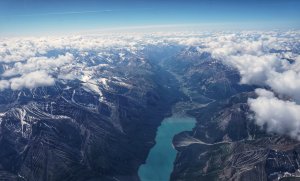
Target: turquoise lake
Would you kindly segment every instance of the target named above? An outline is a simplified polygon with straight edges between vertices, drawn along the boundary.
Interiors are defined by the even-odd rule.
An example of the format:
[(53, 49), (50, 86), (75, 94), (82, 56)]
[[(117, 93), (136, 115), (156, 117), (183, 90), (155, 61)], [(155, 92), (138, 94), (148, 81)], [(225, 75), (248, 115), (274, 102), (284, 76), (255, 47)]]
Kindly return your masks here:
[(195, 125), (196, 121), (194, 118), (184, 117), (171, 117), (163, 120), (162, 124), (158, 129), (156, 137), (156, 142), (155, 146), (151, 149), (145, 164), (141, 165), (138, 172), (141, 181), (168, 181), (171, 173), (173, 169), (173, 163), (175, 160), (177, 151), (173, 148), (172, 141), (174, 136), (179, 133), (183, 131), (190, 131)]

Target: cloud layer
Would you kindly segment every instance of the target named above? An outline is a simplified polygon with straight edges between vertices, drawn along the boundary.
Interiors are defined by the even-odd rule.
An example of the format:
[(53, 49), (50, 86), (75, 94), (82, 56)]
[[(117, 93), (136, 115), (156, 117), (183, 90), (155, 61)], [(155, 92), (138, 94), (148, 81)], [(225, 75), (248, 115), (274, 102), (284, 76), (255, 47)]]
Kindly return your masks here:
[[(241, 77), (240, 83), (260, 86), (265, 87), (271, 91), (258, 89), (257, 91), (258, 99), (249, 99), (249, 104), (250, 108), (255, 114), (256, 122), (259, 126), (266, 127), (269, 132), (288, 135), (296, 139), (300, 140), (300, 91), (300, 39), (299, 32), (263, 32), (261, 33), (241, 33), (217, 36), (208, 38), (210, 40), (203, 43), (207, 51), (211, 52), (213, 57), (223, 61), (224, 63), (232, 66), (239, 70)], [(271, 92), (270, 91), (276, 92), (277, 97)]]
[(300, 105), (298, 105), (294, 102), (281, 100), (274, 96), (272, 92), (262, 89), (257, 89), (256, 92), (259, 97), (256, 99), (249, 99), (248, 102), (251, 108), (255, 113), (256, 124), (262, 127), (266, 127), (267, 131), (284, 135), (287, 135), (295, 139), (300, 140)]
[(49, 58), (44, 56), (40, 57), (32, 57), (23, 63), (19, 62), (15, 63), (13, 67), (5, 71), (2, 75), (2, 76), (7, 77), (9, 77), (17, 75), (23, 75), (34, 71), (41, 70), (47, 71), (50, 72), (57, 71), (57, 69), (67, 64), (69, 64), (73, 62), (74, 58), (73, 54), (67, 53), (64, 55), (60, 55), (56, 58), (52, 57)]
[(53, 78), (44, 71), (35, 71), (27, 74), (25, 74), (20, 77), (10, 79), (10, 86), (12, 90), (19, 90), (23, 88), (33, 89), (34, 88), (42, 86), (47, 86), (54, 85), (55, 81), (54, 78)]
[[(288, 135), (296, 139), (300, 140), (300, 89), (300, 37), (298, 32), (266, 32), (264, 33), (247, 33), (216, 36), (208, 41), (204, 42), (207, 51), (211, 52), (213, 57), (222, 61), (236, 68), (240, 72), (241, 78), (240, 84), (248, 84), (266, 87), (269, 91), (261, 89), (256, 90), (258, 97), (257, 99), (250, 99), (248, 101), (250, 108), (255, 114), (256, 122), (259, 126), (264, 127), (270, 132), (279, 134)], [(276, 93), (276, 98), (271, 91)]]
[(1, 76), (6, 79), (0, 81), (0, 90), (3, 90), (9, 88), (13, 90), (20, 90), (24, 88), (32, 89), (37, 87), (46, 86), (50, 86), (55, 84), (55, 80), (51, 74), (58, 74), (60, 68), (64, 66), (73, 62), (74, 57), (71, 53), (67, 53), (64, 55), (59, 55), (56, 57), (51, 57), (49, 58), (44, 56), (32, 57), (28, 58), (28, 59), (21, 62), (14, 62), (12, 66), (5, 70)]
[(149, 45), (153, 45), (157, 47), (164, 46), (196, 46), (198, 51), (207, 52), (211, 53), (212, 57), (236, 68), (239, 72), (241, 76), (240, 84), (248, 84), (260, 86), (269, 90), (258, 89), (257, 91), (258, 99), (249, 99), (249, 104), (250, 108), (255, 114), (256, 122), (259, 126), (266, 127), (268, 131), (280, 134), (287, 134), (292, 137), (300, 140), (298, 135), (300, 131), (299, 109), (300, 99), (300, 31), (272, 32), (262, 32), (248, 31), (246, 32), (217, 32), (185, 33), (187, 32), (140, 34), (88, 35), (58, 37), (0, 38), (0, 71), (0, 91), (7, 89), (19, 90), (25, 88), (31, 89), (42, 86), (50, 86), (60, 79), (75, 79), (90, 80), (93, 67), (88, 67), (87, 62), (95, 62), (95, 67), (106, 66), (105, 64), (101, 65), (97, 65), (96, 61), (100, 59), (109, 62), (113, 62), (118, 58), (115, 56), (123, 56), (118, 60), (124, 60), (125, 54), (114, 55), (109, 51), (114, 49), (120, 52), (122, 50), (135, 54)]
[[(116, 59), (110, 51), (112, 49), (119, 51), (122, 49), (134, 53), (146, 45), (162, 44), (164, 41), (154, 37), (149, 37), (137, 34), (135, 35), (127, 35), (123, 34), (114, 36), (104, 35), (67, 36), (63, 37), (48, 37), (4, 38), (0, 39), (0, 67), (0, 72), (3, 71), (0, 75), (0, 92), (5, 89), (20, 90), (24, 88), (32, 89), (42, 86), (50, 86), (54, 84), (57, 79), (74, 79), (84, 77), (88, 69), (87, 61), (94, 61), (94, 59), (105, 59), (112, 62)], [(89, 55), (94, 53), (93, 57)]]

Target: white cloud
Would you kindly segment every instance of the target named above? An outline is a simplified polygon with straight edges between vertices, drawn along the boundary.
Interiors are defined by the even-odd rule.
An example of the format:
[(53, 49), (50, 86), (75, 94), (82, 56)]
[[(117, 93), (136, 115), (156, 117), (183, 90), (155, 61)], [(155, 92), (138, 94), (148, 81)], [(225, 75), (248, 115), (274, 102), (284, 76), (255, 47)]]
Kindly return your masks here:
[(55, 82), (54, 78), (49, 75), (44, 71), (36, 71), (26, 74), (22, 75), (21, 77), (15, 78), (10, 79), (10, 86), (12, 90), (19, 90), (25, 88), (31, 89), (42, 86), (50, 86), (55, 84)]
[(288, 70), (282, 73), (280, 73), (274, 72), (269, 78), (267, 81), (267, 85), (268, 85), (276, 92), (280, 94), (288, 96), (295, 100), (298, 103), (300, 103), (300, 72), (296, 72), (292, 70)]
[(228, 58), (227, 63), (228, 63), (235, 67), (239, 70), (241, 77), (241, 83), (244, 84), (265, 85), (268, 78), (270, 74), (280, 67), (281, 61), (279, 61), (279, 58), (274, 55), (264, 55), (258, 56), (246, 54), (244, 54), (245, 55), (232, 56)]
[[(261, 89), (257, 89), (258, 98), (248, 100), (250, 108), (255, 114), (256, 122), (259, 126), (266, 126), (267, 130), (274, 133), (287, 135), (300, 140), (300, 67), (300, 31), (280, 32), (255, 32), (254, 31), (231, 33), (217, 32), (185, 33), (187, 32), (141, 34), (85, 35), (58, 37), (52, 37), (6, 38), (0, 38), (0, 63), (5, 65), (4, 72), (1, 76), (0, 85), (0, 91), (9, 88), (16, 90), (27, 88), (31, 89), (42, 86), (52, 86), (57, 80), (51, 76), (55, 74), (58, 79), (70, 80), (86, 76), (85, 72), (93, 69), (84, 62), (80, 62), (80, 56), (85, 56), (87, 52), (93, 51), (98, 54), (97, 58), (107, 60), (113, 62), (113, 55), (111, 58), (111, 52), (106, 50), (116, 49), (117, 50), (124, 49), (134, 54), (148, 45), (161, 46), (175, 45), (184, 46), (197, 46), (199, 51), (206, 51), (210, 53), (214, 59), (218, 59), (229, 65), (234, 67), (240, 72), (241, 78), (240, 84), (248, 84), (268, 87), (271, 91)], [(48, 55), (51, 50), (60, 55), (53, 57)], [(294, 60), (291, 64), (286, 58)], [(282, 100), (282, 97), (289, 98), (289, 100)], [(274, 92), (279, 96), (275, 98)], [(94, 76), (89, 74), (89, 78)], [(79, 57), (75, 57), (78, 53)]]
[(15, 76), (16, 75), (20, 75), (28, 73), (39, 70), (43, 70), (49, 72), (55, 71), (63, 65), (72, 63), (74, 59), (73, 55), (69, 53), (64, 54), (66, 55), (60, 55), (56, 58), (52, 57), (48, 58), (49, 57), (33, 57), (29, 58), (25, 63), (18, 62), (14, 64), (13, 68), (9, 69), (4, 72), (2, 76), (7, 77)]
[[(240, 72), (241, 78), (240, 84), (248, 84), (268, 87), (280, 97), (289, 98), (289, 101), (275, 97), (272, 92), (261, 89), (255, 90), (259, 97), (256, 99), (249, 99), (248, 103), (251, 109), (255, 113), (256, 123), (260, 126), (266, 126), (267, 131), (287, 135), (300, 140), (300, 65), (300, 61), (299, 52), (292, 50), (300, 46), (299, 42), (300, 36), (299, 32), (287, 32), (283, 33), (271, 32), (263, 32), (261, 33), (240, 33), (210, 37), (209, 41), (204, 41), (207, 51), (211, 52), (213, 57), (222, 61), (234, 67)], [(284, 58), (286, 58), (294, 60), (293, 64)]]
[(36, 48), (32, 43), (33, 42), (25, 40), (14, 38), (10, 38), (12, 39), (0, 39), (0, 42), (4, 42), (1, 44), (0, 45), (0, 62), (8, 63), (13, 62), (25, 61), (28, 58), (36, 55), (38, 52)]
[[(31, 57), (26, 60), (19, 62), (14, 63), (12, 67), (8, 65), (4, 72), (1, 76), (7, 79), (0, 82), (0, 91), (9, 88), (13, 90), (19, 90), (23, 88), (28, 88), (30, 89), (42, 86), (49, 86), (54, 84), (55, 80), (48, 74), (54, 73), (58, 74), (61, 67), (72, 64), (74, 60), (74, 56), (70, 53), (66, 53), (63, 55), (59, 55), (56, 57), (44, 57), (46, 56)], [(59, 76), (64, 76), (63, 74)]]
[[(199, 46), (200, 51), (207, 51), (211, 53), (213, 58), (221, 60), (225, 63), (234, 67), (240, 72), (242, 84), (251, 84), (270, 87), (275, 92), (289, 97), (297, 102), (300, 101), (299, 91), (300, 91), (299, 75), (300, 69), (300, 56), (292, 50), (299, 47), (300, 31), (280, 32), (249, 32), (211, 32), (189, 33), (185, 32), (167, 33), (135, 34), (119, 34), (109, 35), (103, 34), (67, 36), (63, 37), (50, 37), (8, 38), (0, 38), (0, 62), (14, 65), (7, 67), (1, 77), (7, 79), (6, 83), (2, 83), (2, 89), (7, 88), (7, 81), (11, 82), (11, 76), (15, 80), (21, 79), (32, 72), (40, 71), (45, 72), (49, 75), (56, 74), (59, 79), (74, 79), (81, 76), (77, 72), (73, 74), (74, 66), (78, 70), (84, 70), (86, 65), (78, 62), (78, 58), (67, 52), (75, 52), (79, 54), (83, 54), (90, 51), (94, 51), (101, 53), (107, 48), (113, 48), (118, 49), (123, 48), (134, 53), (147, 45), (153, 45), (157, 46), (162, 45)], [(53, 50), (61, 55), (54, 57), (49, 57), (48, 53)], [(291, 64), (282, 58), (294, 59), (295, 63)], [(285, 51), (280, 53), (274, 53), (270, 50), (274, 50)], [(98, 56), (98, 58), (109, 58), (110, 55), (102, 57)]]
[(275, 97), (274, 93), (265, 89), (264, 89), (259, 88), (255, 90), (256, 94), (259, 96), (267, 98), (274, 98)]
[(265, 126), (268, 132), (271, 132), (284, 135), (287, 135), (295, 139), (300, 140), (300, 105), (298, 105), (294, 102), (281, 100), (274, 96), (272, 92), (265, 90), (261, 89), (257, 89), (256, 92), (259, 97), (255, 99), (249, 99), (248, 102), (251, 110), (255, 112), (256, 124), (262, 127)]
[(0, 91), (4, 90), (5, 89), (9, 88), (10, 84), (9, 81), (5, 80), (0, 80)]
[[(234, 67), (238, 70), (241, 76), (240, 84), (256, 85), (266, 87), (275, 92), (280, 98), (275, 97), (272, 92), (261, 89), (256, 91), (259, 96), (257, 99), (249, 99), (249, 104), (256, 117), (257, 124), (261, 126), (266, 125), (268, 130), (276, 133), (289, 135), (294, 138), (299, 139), (300, 109), (300, 50), (300, 31), (290, 32), (250, 32), (228, 33), (214, 33), (207, 36), (183, 38), (178, 38), (177, 41), (181, 44), (205, 47), (201, 51), (206, 51), (211, 53), (213, 58), (223, 61), (224, 63)], [(289, 98), (289, 101), (281, 100), (284, 96), (285, 99)], [(295, 62), (290, 62), (291, 59)]]

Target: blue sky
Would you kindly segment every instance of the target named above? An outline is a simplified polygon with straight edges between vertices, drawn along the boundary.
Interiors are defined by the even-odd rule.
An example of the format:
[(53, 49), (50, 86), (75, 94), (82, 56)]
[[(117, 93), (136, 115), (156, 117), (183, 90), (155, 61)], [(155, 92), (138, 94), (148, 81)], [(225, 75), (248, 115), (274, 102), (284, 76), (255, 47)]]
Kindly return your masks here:
[(203, 29), (208, 29), (210, 28), (222, 30), (233, 29), (300, 29), (300, 0), (206, 0), (151, 0), (147, 1), (139, 0), (38, 0), (0, 0), (0, 35), (14, 35), (70, 33), (98, 30), (121, 29), (124, 27), (153, 27), (159, 29), (170, 26), (172, 29), (188, 27)]

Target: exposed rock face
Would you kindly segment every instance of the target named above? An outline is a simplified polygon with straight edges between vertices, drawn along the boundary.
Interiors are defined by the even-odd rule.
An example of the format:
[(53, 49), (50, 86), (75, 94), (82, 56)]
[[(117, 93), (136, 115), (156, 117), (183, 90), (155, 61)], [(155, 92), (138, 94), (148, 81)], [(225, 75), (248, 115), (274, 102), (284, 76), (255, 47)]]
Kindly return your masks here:
[(182, 95), (178, 90), (176, 81), (170, 74), (149, 62), (145, 62), (129, 54), (129, 59), (116, 63), (112, 63), (106, 67), (91, 66), (93, 80), (98, 80), (107, 76), (106, 85), (76, 80), (58, 82), (53, 86), (36, 88), (31, 90), (25, 89), (19, 91), (5, 90), (0, 94), (1, 103), (0, 107), (2, 114), (0, 120), (1, 125), (0, 130), (0, 180), (51, 180), (55, 181), (68, 180), (126, 180), (130, 181), (138, 180), (137, 169), (145, 160), (150, 149), (154, 144), (156, 130), (162, 119), (171, 113), (171, 107)]
[[(219, 61), (211, 59), (208, 53), (202, 52), (197, 54), (193, 51), (191, 57), (185, 55), (187, 52), (185, 51), (172, 59), (180, 63), (186, 60), (183, 71), (169, 64), (168, 68), (177, 74), (182, 74), (184, 80), (189, 80), (189, 82), (183, 85), (189, 94), (193, 102), (203, 103), (203, 100), (211, 100), (209, 104), (203, 107), (195, 107), (186, 112), (197, 118), (197, 124), (193, 131), (181, 133), (174, 137), (173, 144), (179, 152), (175, 162), (171, 180), (178, 181), (204, 180), (278, 180), (284, 176), (290, 175), (295, 176), (299, 174), (298, 168), (300, 159), (299, 155), (299, 142), (288, 138), (268, 134), (254, 123), (251, 112), (247, 103), (248, 98), (252, 98), (256, 96), (253, 91), (254, 87), (239, 85), (239, 75), (235, 70), (228, 67)], [(200, 94), (202, 99), (197, 99)], [(187, 60), (183, 58), (187, 56)]]
[[(75, 66), (65, 67), (57, 70), (58, 72), (70, 68), (79, 77), (71, 80), (60, 80), (58, 74), (53, 73), (58, 80), (53, 86), (16, 90), (4, 89), (0, 95), (0, 180), (37, 181), (54, 181), (69, 180), (75, 181), (112, 180), (133, 181), (138, 180), (137, 171), (140, 165), (144, 163), (149, 152), (155, 143), (156, 130), (163, 118), (170, 115), (174, 111), (181, 111), (196, 118), (198, 122), (192, 132), (183, 132), (174, 137), (173, 143), (178, 152), (171, 179), (175, 181), (208, 180), (279, 180), (284, 176), (298, 176), (300, 150), (299, 143), (286, 137), (270, 134), (257, 126), (247, 103), (248, 98), (255, 98), (254, 87), (240, 84), (240, 76), (237, 70), (212, 57), (210, 53), (201, 51), (201, 47), (170, 46), (147, 46), (143, 49), (134, 53), (123, 49), (107, 49), (101, 56), (94, 52), (90, 52), (87, 58), (72, 52), (77, 57)], [(9, 67), (0, 65), (1, 74)], [(54, 51), (48, 54), (55, 55), (59, 53)]]

